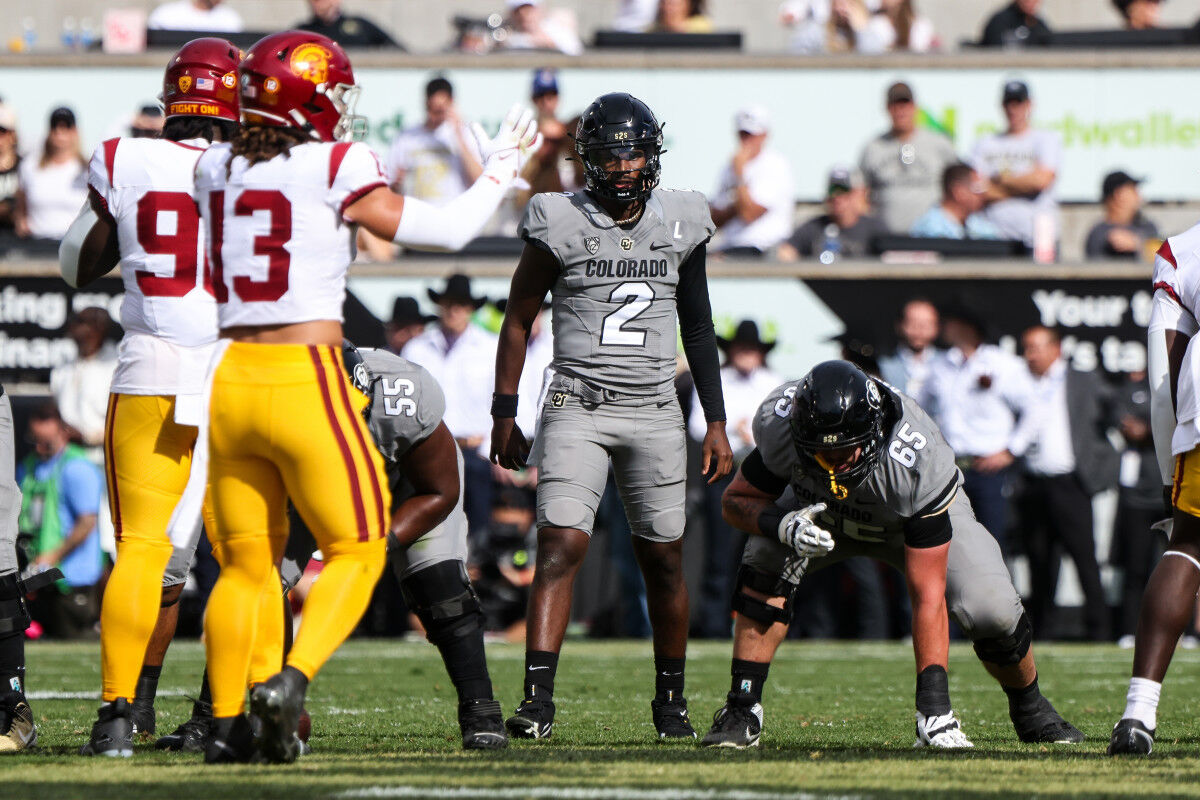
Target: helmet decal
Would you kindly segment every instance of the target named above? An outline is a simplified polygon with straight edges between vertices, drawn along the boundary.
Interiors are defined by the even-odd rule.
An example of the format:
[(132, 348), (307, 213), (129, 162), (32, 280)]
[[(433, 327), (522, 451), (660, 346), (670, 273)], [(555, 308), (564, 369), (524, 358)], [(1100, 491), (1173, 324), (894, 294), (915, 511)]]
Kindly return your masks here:
[(178, 80), (178, 86), (180, 91), (185, 94), (189, 92), (193, 84), (193, 78), (189, 75), (181, 75)]
[(881, 397), (876, 383), (872, 380), (867, 380), (866, 396), (867, 402), (872, 408), (877, 409), (881, 406)]
[(321, 84), (326, 82), (328, 76), (329, 64), (332, 54), (330, 50), (316, 43), (305, 43), (295, 48), (290, 59), (290, 68), (295, 75), (316, 84)]

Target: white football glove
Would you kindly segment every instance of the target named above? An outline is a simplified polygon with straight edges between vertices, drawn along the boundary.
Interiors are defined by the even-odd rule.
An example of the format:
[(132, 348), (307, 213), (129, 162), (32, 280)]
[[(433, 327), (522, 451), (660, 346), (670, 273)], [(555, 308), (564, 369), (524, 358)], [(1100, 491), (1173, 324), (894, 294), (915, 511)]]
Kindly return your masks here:
[(917, 738), (913, 748), (927, 747), (933, 747), (945, 749), (954, 749), (973, 748), (973, 744), (961, 729), (959, 721), (955, 718), (953, 710), (946, 714), (927, 717), (918, 711), (916, 715), (916, 730)]
[(519, 103), (511, 108), (501, 124), (495, 137), (489, 137), (478, 123), (472, 123), (472, 131), (477, 140), (485, 172), (506, 179), (511, 179), (518, 171), (523, 161), (523, 156), (536, 151), (541, 145), (542, 137), (538, 130), (538, 122), (531, 110)]
[(815, 558), (825, 555), (834, 549), (835, 544), (830, 532), (818, 526), (814, 521), (815, 517), (827, 508), (826, 503), (819, 503), (787, 513), (780, 521), (777, 532), (780, 542), (792, 549), (801, 558)]

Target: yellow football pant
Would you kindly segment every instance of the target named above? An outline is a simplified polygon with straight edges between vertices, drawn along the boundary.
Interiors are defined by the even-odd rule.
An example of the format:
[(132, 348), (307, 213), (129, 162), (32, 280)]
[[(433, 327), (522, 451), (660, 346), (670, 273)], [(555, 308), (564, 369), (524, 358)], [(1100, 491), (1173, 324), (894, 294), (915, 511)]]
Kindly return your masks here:
[(1172, 505), (1190, 515), (1200, 517), (1200, 447), (1175, 456), (1175, 466), (1172, 491)]
[(235, 342), (228, 344), (213, 377), (209, 418), (210, 457), (208, 491), (216, 513), (215, 547), (222, 571), (208, 603), (205, 618), (207, 662), (216, 718), (242, 713), (265, 587), (279, 585), (275, 568), (288, 536), (286, 505), (290, 498), (322, 549), (326, 565), (307, 601), (303, 622), (287, 662), (311, 679), (356, 626), (368, 603), (385, 561), (386, 509), (390, 508), (390, 494), (382, 462), (361, 414), (368, 401), (348, 383), (339, 348), (298, 345), (272, 345)]

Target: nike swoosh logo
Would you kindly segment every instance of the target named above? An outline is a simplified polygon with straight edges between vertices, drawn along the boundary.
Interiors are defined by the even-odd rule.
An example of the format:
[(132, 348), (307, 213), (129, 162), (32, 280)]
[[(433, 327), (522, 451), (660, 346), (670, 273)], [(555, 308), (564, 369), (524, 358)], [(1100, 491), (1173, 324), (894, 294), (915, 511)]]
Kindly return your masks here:
[(672, 244), (668, 243), (667, 244), (655, 243), (650, 244), (650, 250), (654, 251), (659, 250), (668, 249), (672, 247)]
[(529, 667), (529, 671), (542, 670), (549, 669), (549, 667), (547, 666), (533, 666)]

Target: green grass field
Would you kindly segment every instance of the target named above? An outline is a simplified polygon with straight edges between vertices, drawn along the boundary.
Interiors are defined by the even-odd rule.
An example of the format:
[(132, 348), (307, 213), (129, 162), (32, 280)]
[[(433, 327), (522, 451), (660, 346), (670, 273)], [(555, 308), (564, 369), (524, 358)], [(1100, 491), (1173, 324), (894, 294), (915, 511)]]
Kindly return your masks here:
[[(39, 747), (29, 754), (0, 759), (6, 798), (204, 799), (434, 797), (766, 800), (827, 797), (1199, 797), (1200, 784), (1200, 652), (1179, 652), (1168, 680), (1159, 719), (1160, 740), (1151, 759), (1113, 760), (1103, 754), (1111, 726), (1121, 711), (1131, 655), (1114, 647), (1060, 645), (1039, 647), (1042, 687), (1062, 713), (1086, 733), (1090, 741), (1076, 747), (1021, 745), (1010, 728), (1005, 698), (964, 645), (951, 648), (951, 686), (955, 709), (976, 747), (968, 753), (913, 752), (913, 674), (911, 650), (902, 644), (788, 643), (773, 666), (765, 697), (766, 719), (762, 747), (751, 751), (706, 751), (688, 743), (664, 744), (655, 740), (649, 714), (652, 674), (648, 642), (568, 642), (559, 670), (556, 727), (551, 741), (517, 742), (499, 755), (465, 754), (459, 749), (454, 694), (434, 649), (422, 643), (354, 641), (341, 649), (310, 690), (314, 754), (291, 766), (204, 767), (199, 758), (140, 749), (132, 760), (86, 759), (73, 755), (91, 727), (99, 682), (98, 645), (33, 644), (28, 648), (29, 688), (40, 732)], [(728, 687), (728, 643), (693, 644), (688, 665), (688, 693), (694, 725), (702, 734)], [(159, 729), (168, 732), (187, 715), (202, 667), (202, 649), (193, 642), (174, 646), (160, 686)], [(493, 677), (506, 712), (517, 702), (524, 650), (517, 645), (488, 646)]]

